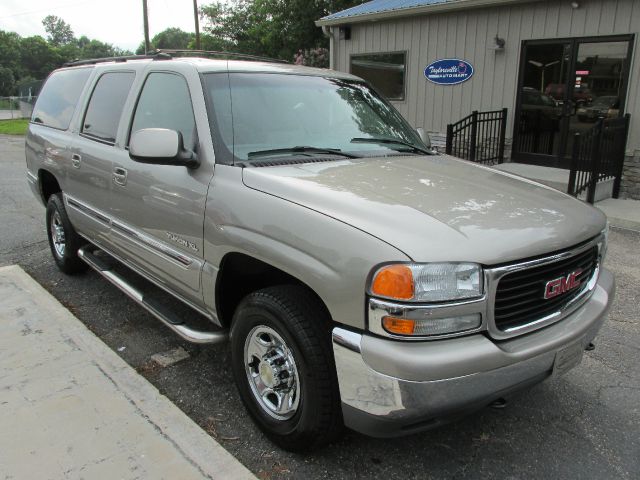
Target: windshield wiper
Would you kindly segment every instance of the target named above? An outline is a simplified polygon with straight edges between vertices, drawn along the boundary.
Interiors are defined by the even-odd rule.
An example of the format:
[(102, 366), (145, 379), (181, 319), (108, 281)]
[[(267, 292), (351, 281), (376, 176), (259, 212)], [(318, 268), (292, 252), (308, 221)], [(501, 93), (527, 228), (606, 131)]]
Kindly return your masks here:
[(273, 149), (250, 152), (248, 155), (249, 160), (261, 157), (280, 155), (303, 153), (301, 154), (327, 154), (336, 155), (348, 158), (359, 158), (358, 156), (344, 152), (339, 149), (327, 148), (321, 148), (309, 146), (296, 146), (294, 147), (277, 149)]
[(412, 151), (422, 153), (426, 155), (433, 155), (433, 152), (417, 146), (413, 144), (399, 139), (385, 138), (363, 137), (356, 137), (351, 140), (352, 143), (365, 143), (388, 144), (395, 144), (405, 146), (411, 148)]

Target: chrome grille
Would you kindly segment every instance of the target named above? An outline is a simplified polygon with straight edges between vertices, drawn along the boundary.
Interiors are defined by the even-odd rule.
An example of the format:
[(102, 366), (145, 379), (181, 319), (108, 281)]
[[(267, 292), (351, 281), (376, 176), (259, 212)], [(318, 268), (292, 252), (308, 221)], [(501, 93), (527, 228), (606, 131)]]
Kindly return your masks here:
[[(568, 258), (564, 258), (557, 261), (530, 268), (508, 273), (500, 278), (495, 293), (494, 316), (495, 327), (503, 333), (538, 321), (561, 310), (579, 296), (585, 293), (587, 285), (596, 272), (598, 265), (598, 247), (594, 246)], [(580, 282), (580, 286), (550, 299), (544, 299), (546, 283), (560, 277), (564, 277), (579, 269), (583, 271), (577, 278)]]

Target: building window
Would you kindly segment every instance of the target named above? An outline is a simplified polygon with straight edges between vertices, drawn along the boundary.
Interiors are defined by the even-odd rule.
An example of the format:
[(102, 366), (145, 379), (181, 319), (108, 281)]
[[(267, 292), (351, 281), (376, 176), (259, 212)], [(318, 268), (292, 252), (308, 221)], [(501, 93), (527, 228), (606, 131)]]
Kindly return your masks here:
[(397, 101), (404, 100), (405, 96), (406, 60), (406, 52), (398, 53), (383, 53), (351, 56), (351, 73), (366, 80), (388, 99)]

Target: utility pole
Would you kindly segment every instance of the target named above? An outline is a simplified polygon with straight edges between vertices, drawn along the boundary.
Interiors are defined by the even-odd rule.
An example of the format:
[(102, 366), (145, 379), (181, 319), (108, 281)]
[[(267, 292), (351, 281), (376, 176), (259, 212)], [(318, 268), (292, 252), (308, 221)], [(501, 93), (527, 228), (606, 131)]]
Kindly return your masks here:
[(145, 47), (145, 55), (149, 53), (150, 47), (149, 32), (148, 11), (147, 4), (147, 0), (143, 0), (143, 9), (144, 25)]
[(201, 50), (200, 30), (199, 29), (199, 14), (198, 9), (197, 0), (193, 0), (194, 15), (195, 25), (195, 32), (196, 38), (195, 36), (196, 44), (196, 50)]

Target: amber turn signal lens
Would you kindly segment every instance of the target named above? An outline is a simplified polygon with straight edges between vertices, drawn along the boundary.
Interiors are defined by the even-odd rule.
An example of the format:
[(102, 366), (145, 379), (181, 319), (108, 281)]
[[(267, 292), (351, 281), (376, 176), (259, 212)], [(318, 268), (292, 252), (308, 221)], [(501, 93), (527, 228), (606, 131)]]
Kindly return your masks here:
[(384, 317), (382, 321), (384, 327), (389, 333), (401, 335), (413, 335), (415, 330), (415, 321), (411, 320), (391, 317)]
[(376, 274), (371, 289), (373, 295), (402, 300), (409, 300), (413, 298), (414, 294), (414, 283), (412, 271), (407, 265), (391, 265), (381, 268)]

